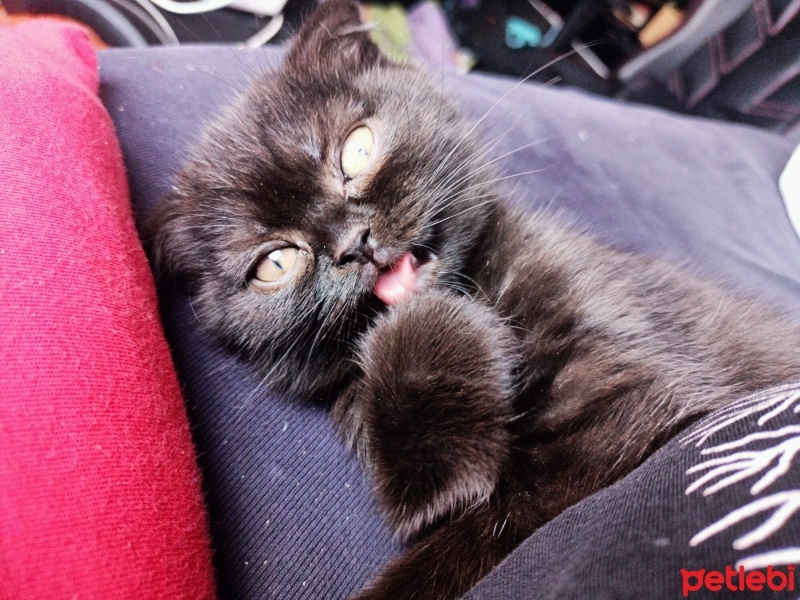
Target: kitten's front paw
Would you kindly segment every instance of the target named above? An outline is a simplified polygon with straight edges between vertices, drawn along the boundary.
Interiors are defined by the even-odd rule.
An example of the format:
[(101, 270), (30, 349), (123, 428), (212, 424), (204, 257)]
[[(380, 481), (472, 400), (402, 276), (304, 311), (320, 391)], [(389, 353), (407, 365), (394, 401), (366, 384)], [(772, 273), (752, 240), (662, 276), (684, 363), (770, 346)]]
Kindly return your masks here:
[(499, 318), (488, 308), (473, 299), (435, 292), (415, 297), (395, 308), (379, 321), (361, 343), (360, 356), (364, 372), (359, 393), (368, 458), (380, 497), (400, 535), (407, 538), (451, 511), (488, 499), (494, 489), (508, 456), (510, 440), (507, 424), (511, 414), (513, 355), (510, 334)]

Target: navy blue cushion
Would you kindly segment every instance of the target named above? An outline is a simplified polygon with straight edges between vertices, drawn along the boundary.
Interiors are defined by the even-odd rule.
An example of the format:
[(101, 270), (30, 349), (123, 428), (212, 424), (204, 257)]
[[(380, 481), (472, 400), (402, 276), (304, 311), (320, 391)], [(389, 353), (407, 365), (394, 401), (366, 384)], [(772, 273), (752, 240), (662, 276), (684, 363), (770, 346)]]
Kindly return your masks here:
[[(477, 119), (503, 98), (481, 124), (483, 136), (493, 136), (511, 128), (496, 150), (497, 156), (538, 141), (501, 161), (506, 174), (537, 172), (509, 179), (509, 195), (533, 208), (548, 207), (606, 243), (682, 262), (705, 276), (719, 278), (800, 315), (800, 243), (790, 226), (777, 189), (777, 178), (793, 147), (788, 139), (750, 128), (686, 117), (595, 98), (572, 90), (519, 86), (505, 79), (475, 76), (445, 78), (466, 113)], [(164, 280), (159, 283), (165, 327), (185, 393), (204, 475), (222, 597), (231, 598), (341, 598), (357, 588), (400, 549), (377, 511), (361, 468), (342, 450), (321, 407), (274, 396), (263, 389), (257, 376), (202, 333), (184, 292)], [(469, 598), (608, 598), (675, 597), (681, 590), (680, 569), (735, 563), (739, 555), (731, 547), (732, 536), (721, 533), (694, 547), (688, 539), (746, 500), (736, 485), (713, 496), (715, 503), (698, 493), (683, 493), (694, 479), (685, 472), (702, 458), (695, 446), (675, 440), (624, 480), (577, 505), (535, 534), (472, 592)], [(277, 63), (279, 52), (196, 47), (174, 49), (110, 50), (100, 54), (103, 100), (115, 121), (129, 171), (133, 200), (140, 222), (166, 192), (187, 145), (207, 119), (255, 73)], [(717, 433), (705, 445), (749, 431), (757, 414)], [(797, 415), (788, 410), (769, 424), (797, 421)], [(780, 535), (798, 535), (797, 524)]]

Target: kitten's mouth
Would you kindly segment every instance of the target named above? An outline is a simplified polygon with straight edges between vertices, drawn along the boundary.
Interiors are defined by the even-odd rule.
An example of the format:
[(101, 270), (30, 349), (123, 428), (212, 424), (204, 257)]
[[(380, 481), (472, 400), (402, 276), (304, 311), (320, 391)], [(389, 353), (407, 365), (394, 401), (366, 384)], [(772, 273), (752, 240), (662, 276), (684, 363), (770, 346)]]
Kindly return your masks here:
[(423, 290), (431, 276), (432, 266), (436, 259), (433, 255), (410, 251), (404, 254), (397, 263), (387, 269), (381, 271), (373, 289), (374, 294), (387, 305), (397, 305), (415, 293)]

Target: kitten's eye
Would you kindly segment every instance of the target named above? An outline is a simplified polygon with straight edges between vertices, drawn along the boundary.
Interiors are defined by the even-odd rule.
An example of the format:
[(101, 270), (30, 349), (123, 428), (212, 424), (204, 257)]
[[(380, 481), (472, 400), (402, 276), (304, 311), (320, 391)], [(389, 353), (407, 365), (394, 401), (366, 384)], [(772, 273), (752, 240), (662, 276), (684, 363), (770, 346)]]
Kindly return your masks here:
[(356, 177), (366, 166), (369, 162), (373, 152), (374, 146), (374, 138), (370, 129), (365, 126), (360, 126), (352, 131), (345, 140), (341, 150), (341, 168), (344, 175), (349, 179)]
[(298, 249), (294, 247), (289, 246), (272, 251), (257, 264), (255, 272), (255, 278), (260, 281), (268, 283), (277, 281), (293, 270), (297, 261), (298, 253)]

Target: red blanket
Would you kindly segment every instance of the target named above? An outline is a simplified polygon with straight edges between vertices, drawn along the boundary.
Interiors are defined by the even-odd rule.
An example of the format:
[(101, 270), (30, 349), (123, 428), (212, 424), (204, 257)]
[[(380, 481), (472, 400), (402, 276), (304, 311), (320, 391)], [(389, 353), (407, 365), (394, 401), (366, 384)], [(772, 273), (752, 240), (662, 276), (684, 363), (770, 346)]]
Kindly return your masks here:
[(99, 99), (96, 59), (84, 31), (74, 26), (38, 21), (0, 29), (0, 599), (209, 599), (214, 595), (207, 530), (197, 468), (179, 388), (159, 322), (153, 282), (134, 228), (121, 154), (110, 119)]

